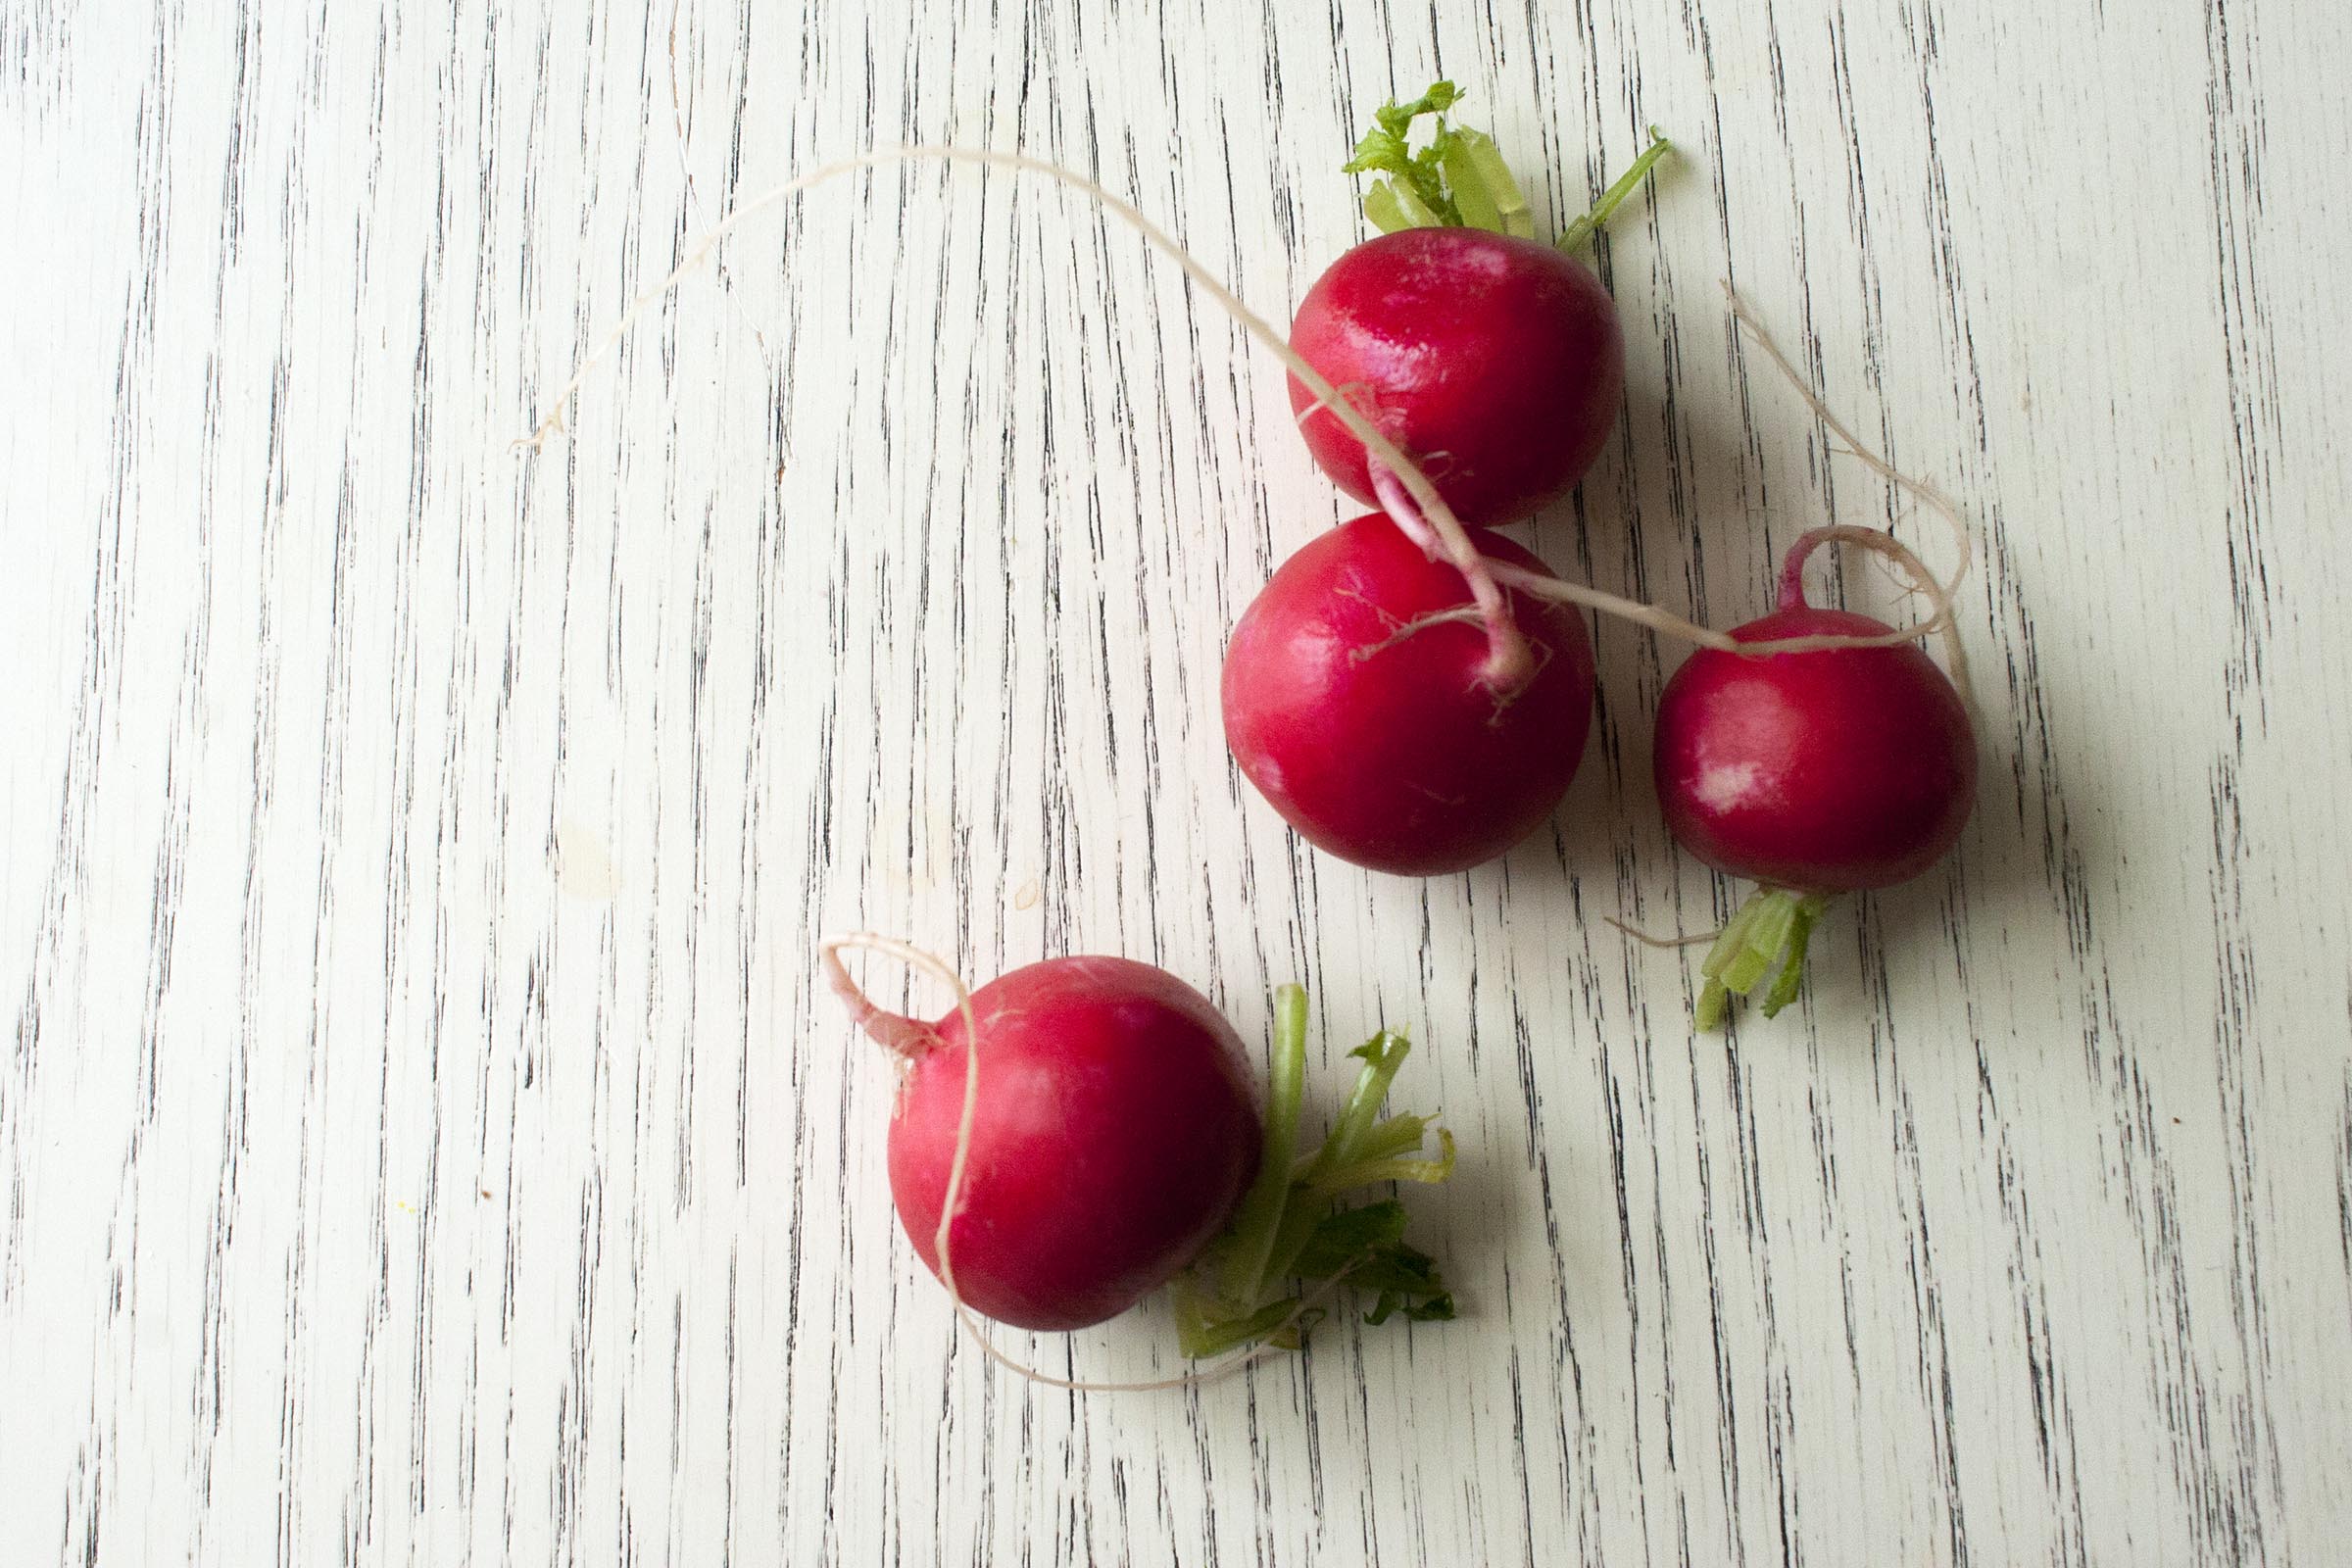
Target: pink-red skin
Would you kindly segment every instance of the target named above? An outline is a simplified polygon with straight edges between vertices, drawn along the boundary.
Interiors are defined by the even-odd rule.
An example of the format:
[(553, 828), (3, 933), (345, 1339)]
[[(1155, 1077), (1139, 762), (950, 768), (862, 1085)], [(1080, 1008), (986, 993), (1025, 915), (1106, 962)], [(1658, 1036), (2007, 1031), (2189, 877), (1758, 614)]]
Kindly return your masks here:
[[(1717, 869), (1790, 892), (1831, 894), (1891, 886), (1914, 878), (1942, 858), (1958, 840), (1974, 805), (1978, 755), (1966, 709), (1948, 677), (1915, 642), (1898, 646), (1750, 657), (1701, 649), (1679, 668), (1660, 697), (1653, 753), (1654, 778), (1668, 828), (1683, 848)], [(1810, 607), (1784, 589), (1784, 608), (1730, 633), (1744, 642), (1821, 635), (1871, 636), (1887, 632), (1886, 624), (1860, 613)]]
[[(1489, 638), (1475, 621), (1433, 624), (1399, 637), (1399, 630), (1422, 617), (1469, 604), (1469, 589), (1452, 565), (1431, 562), (1383, 514), (1374, 513), (1323, 533), (1287, 560), (1241, 617), (1228, 647), (1222, 677), (1223, 717), (1229, 747), (1246, 777), (1303, 837), (1328, 853), (1371, 869), (1409, 876), (1458, 871), (1498, 857), (1544, 823), (1575, 774), (1589, 735), (1593, 694), (1592, 650), (1581, 615), (1563, 605), (1513, 594), (1513, 617), (1540, 662), (1536, 674), (1505, 701), (1482, 681)], [(1492, 537), (1481, 544), (1492, 559), (1545, 571), (1539, 558), (1504, 538)]]
[[(1109, 1319), (1166, 1282), (1228, 1225), (1257, 1167), (1261, 1139), (1256, 1084), (1240, 1037), (1199, 993), (1159, 968), (1118, 957), (1073, 956), (1030, 964), (978, 989), (970, 1000), (982, 1034), (979, 1097), (951, 1248), (956, 1291), (971, 1308), (997, 1321), (1041, 1332), (1076, 1329)], [(912, 1057), (889, 1131), (889, 1170), (900, 1222), (925, 1265), (938, 1272), (935, 1241), (964, 1102), (966, 1031), (959, 1011), (933, 1026), (939, 1043)]]
[[(1614, 426), (1623, 383), (1625, 351), (1621, 325), (1611, 298), (1589, 267), (1548, 245), (1467, 227), (1427, 227), (1382, 235), (1347, 251), (1309, 289), (1293, 323), (1291, 345), (1416, 461), (1465, 525), (1493, 525), (1524, 517), (1569, 492), (1596, 460)], [(1315, 461), (1342, 490), (1365, 505), (1377, 504), (1363, 446), (1327, 409), (1316, 409), (1299, 426)], [(1304, 412), (1316, 399), (1295, 374), (1289, 381), (1293, 410)]]

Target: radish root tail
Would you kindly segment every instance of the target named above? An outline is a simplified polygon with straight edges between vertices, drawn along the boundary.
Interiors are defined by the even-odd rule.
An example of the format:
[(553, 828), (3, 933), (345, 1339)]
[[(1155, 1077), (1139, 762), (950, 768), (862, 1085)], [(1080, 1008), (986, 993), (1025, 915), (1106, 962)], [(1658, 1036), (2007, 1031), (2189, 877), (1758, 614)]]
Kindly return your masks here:
[[(1885, 529), (1856, 525), (1825, 525), (1808, 530), (1797, 539), (1785, 558), (1779, 591), (1781, 608), (1803, 604), (1802, 571), (1811, 552), (1824, 543), (1848, 545), (1873, 553), (1896, 567), (1912, 589), (1937, 608), (1916, 630), (1936, 629), (1944, 635), (1946, 649), (1958, 675), (1965, 675), (1965, 657), (1952, 634), (1951, 603), (1946, 585), (1938, 581), (1916, 554)], [(1754, 643), (1746, 647), (1775, 646), (1769, 643)]]
[(1713, 942), (1721, 936), (1721, 929), (1696, 935), (1676, 937), (1662, 937), (1643, 930), (1614, 916), (1602, 915), (1604, 922), (1632, 940), (1655, 950), (1678, 950)]
[[(931, 1026), (913, 1018), (882, 1008), (853, 979), (840, 959), (839, 950), (847, 946), (890, 952), (889, 939), (862, 933), (819, 943), (819, 956), (829, 987), (851, 1014), (853, 1022), (876, 1042), (909, 1063), (938, 1045), (938, 1038)], [(921, 956), (909, 951), (897, 955), (911, 963), (919, 963)]]
[(1512, 697), (1532, 679), (1538, 665), (1493, 569), (1495, 564), (1474, 549), (1467, 564), (1451, 558), (1443, 540), (1430, 529), (1395, 471), (1376, 459), (1366, 465), (1376, 493), (1389, 515), (1429, 560), (1451, 559), (1471, 592), (1477, 615), (1487, 631), (1490, 652), (1480, 679), (1500, 698)]
[[(1838, 419), (1759, 321), (1752, 309), (1727, 280), (1722, 285), (1735, 321), (1761, 349), (1812, 414), (1852, 458), (1889, 485), (1908, 494), (1948, 525), (1955, 544), (1956, 562), (1948, 578), (1936, 579), (1907, 549), (1898, 560), (1933, 608), (1926, 619), (1884, 638), (1827, 640), (1827, 646), (1888, 646), (1940, 633), (1950, 675), (1973, 721), (1976, 710), (1965, 644), (1957, 633), (1956, 597), (1974, 562), (1974, 533), (1955, 506), (1932, 486), (1898, 470)], [(1821, 639), (1788, 639), (1744, 645), (1745, 653), (1808, 651), (1800, 645)], [(1884, 530), (1868, 530), (1885, 538)]]

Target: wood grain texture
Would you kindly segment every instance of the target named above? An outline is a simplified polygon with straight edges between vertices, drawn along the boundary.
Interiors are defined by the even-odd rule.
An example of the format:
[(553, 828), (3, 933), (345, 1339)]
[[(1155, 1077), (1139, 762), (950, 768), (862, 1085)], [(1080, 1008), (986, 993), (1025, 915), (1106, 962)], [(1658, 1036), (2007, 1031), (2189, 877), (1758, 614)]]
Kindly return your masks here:
[[(0, 1084), (0, 1561), (145, 1563), (2316, 1563), (2352, 1532), (2352, 860), (2346, 332), (2348, 13), (2327, 0), (1502, 7), (923, 1), (783, 10), (702, 0), (654, 5), (12, 2), (0, 13), (0, 290), (13, 373), (0, 381), (0, 989), (14, 1017)], [(835, 187), (747, 230), (588, 383), (566, 438), (530, 460), (507, 445), (638, 288), (741, 194), (858, 147), (923, 139), (1020, 149), (1098, 172), (1278, 318), (1360, 227), (1337, 165), (1371, 107), (1443, 72), (1463, 84), (1556, 223), (1659, 122), (1690, 150), (1599, 253), (1630, 336), (1622, 434), (1583, 491), (1531, 535), (1557, 566), (1725, 624), (1757, 612), (1777, 550), (1825, 515), (1942, 541), (1846, 462), (1728, 324), (1717, 280), (1734, 279), (1863, 431), (1963, 504), (1985, 553), (1962, 605), (1984, 712), (1984, 797), (1951, 868), (1834, 913), (1802, 1010), (1694, 1039), (1689, 957), (1632, 947), (1598, 917), (1702, 930), (1736, 896), (1664, 839), (1647, 783), (1648, 712), (1680, 651), (1605, 623), (1596, 745), (1554, 827), (1493, 867), (1428, 883), (1372, 877), (1301, 850), (1233, 774), (1214, 715), (1223, 633), (1277, 559), (1343, 512), (1295, 440), (1275, 367), (1126, 231), (1034, 181), (917, 167)], [(860, 925), (907, 934), (979, 975), (1061, 951), (1115, 951), (1174, 967), (1260, 1038), (1274, 981), (1313, 990), (1327, 1104), (1347, 1048), (1381, 1023), (1415, 1032), (1409, 1098), (1444, 1105), (1464, 1149), (1457, 1182), (1411, 1200), (1468, 1308), (1451, 1326), (1326, 1329), (1309, 1353), (1185, 1396), (1087, 1398), (1015, 1384), (981, 1363), (894, 1227), (881, 1157), (891, 1079), (812, 983), (813, 937)], [(1073, 1337), (1007, 1340), (1048, 1370), (1130, 1377), (1172, 1369), (1159, 1309)]]

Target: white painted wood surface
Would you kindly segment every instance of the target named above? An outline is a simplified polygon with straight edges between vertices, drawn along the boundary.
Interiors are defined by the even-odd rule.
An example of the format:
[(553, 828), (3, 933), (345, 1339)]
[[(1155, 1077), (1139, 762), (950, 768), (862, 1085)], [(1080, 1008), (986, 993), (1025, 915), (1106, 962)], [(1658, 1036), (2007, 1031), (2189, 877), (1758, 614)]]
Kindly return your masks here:
[[(0, 984), (13, 1019), (0, 1083), (0, 1562), (2273, 1563), (2340, 1561), (2352, 1520), (2352, 831), (2346, 553), (2347, 12), (2329, 0), (1373, 8), (1260, 4), (732, 6), (666, 6), (9, 2), (0, 13), (0, 283), (12, 373), (0, 380)], [(1132, 237), (1050, 187), (925, 167), (835, 188), (748, 230), (588, 384), (569, 438), (531, 461), (508, 449), (583, 348), (740, 193), (870, 143), (1012, 146), (1101, 172), (1277, 318), (1360, 228), (1338, 164), (1372, 106), (1442, 72), (1461, 81), (1557, 221), (1658, 122), (1690, 151), (1605, 247), (1632, 355), (1623, 434), (1576, 502), (1533, 530), (1556, 565), (1727, 624), (1759, 609), (1776, 550), (1825, 514), (1928, 532), (1824, 444), (1722, 311), (1731, 276), (1897, 462), (1942, 482), (1980, 524), (1986, 562), (1963, 605), (1984, 705), (1986, 789), (1952, 867), (1832, 916), (1803, 1009), (1693, 1039), (1688, 957), (1630, 947), (1599, 916), (1701, 930), (1733, 896), (1665, 841), (1647, 784), (1647, 711), (1680, 651), (1605, 624), (1596, 745), (1556, 826), (1494, 867), (1428, 884), (1372, 877), (1300, 850), (1229, 769), (1214, 713), (1221, 638), (1275, 560), (1344, 512), (1292, 437), (1276, 368)], [(1410, 1198), (1467, 1307), (1454, 1325), (1326, 1330), (1309, 1354), (1188, 1396), (1079, 1397), (1012, 1383), (977, 1358), (894, 1227), (881, 1161), (891, 1076), (811, 984), (812, 937), (863, 925), (910, 935), (979, 975), (1065, 950), (1123, 951), (1191, 976), (1259, 1038), (1273, 981), (1313, 988), (1329, 1103), (1344, 1050), (1383, 1021), (1415, 1031), (1408, 1099), (1445, 1106), (1464, 1151), (1454, 1187)], [(1127, 1377), (1171, 1369), (1164, 1312), (1007, 1347), (1056, 1371)]]

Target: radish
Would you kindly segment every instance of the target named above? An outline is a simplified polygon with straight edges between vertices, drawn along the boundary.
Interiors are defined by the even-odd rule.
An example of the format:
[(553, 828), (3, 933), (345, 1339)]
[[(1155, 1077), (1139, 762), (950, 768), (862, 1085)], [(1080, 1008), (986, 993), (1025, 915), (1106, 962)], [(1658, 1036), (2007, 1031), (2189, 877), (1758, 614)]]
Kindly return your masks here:
[[(1526, 201), (1491, 138), (1446, 119), (1460, 94), (1442, 80), (1418, 101), (1383, 108), (1347, 171), (1390, 172), (1367, 193), (1364, 212), (1385, 233), (1345, 253), (1309, 289), (1295, 318), (1290, 346), (1419, 465), (1462, 523), (1485, 526), (1524, 517), (1567, 493), (1596, 460), (1614, 424), (1623, 382), (1624, 341), (1614, 305), (1594, 272), (1571, 256), (1670, 148), (1653, 128), (1651, 146), (1553, 248), (1536, 241)], [(1294, 372), (1289, 396), (1313, 458), (1335, 484), (1361, 503), (1378, 504), (1375, 475), (1362, 440)], [(1436, 117), (1434, 139), (1418, 154), (1408, 149), (1409, 126), (1424, 114)]]
[[(1243, 614), (1228, 647), (1221, 683), (1227, 745), (1243, 772), (1284, 818), (1315, 846), (1358, 865), (1395, 874), (1431, 875), (1464, 869), (1499, 856), (1539, 826), (1558, 804), (1587, 745), (1593, 693), (1593, 656), (1581, 615), (1559, 603), (1513, 595), (1508, 610), (1530, 670), (1505, 689), (1491, 677), (1494, 652), (1460, 571), (1429, 557), (1387, 515), (1373, 513), (1320, 535), (1286, 561)], [(1485, 541), (1491, 561), (1548, 577), (1540, 559), (1495, 536)]]
[[(967, 1170), (951, 1237), (956, 1291), (976, 1312), (1034, 1330), (1068, 1330), (1102, 1322), (1165, 1284), (1227, 1225), (1256, 1170), (1259, 1151), (1255, 1090), (1239, 1036), (1200, 994), (1160, 969), (1122, 958), (1072, 956), (1019, 967), (971, 994), (993, 1090), (979, 1100), (966, 1149)], [(929, 1026), (878, 1012), (861, 1022), (907, 1064), (889, 1133), (890, 1182), (902, 1224), (925, 1265), (941, 1273), (940, 1227), (964, 1106), (967, 1029), (959, 1010)]]
[(936, 1024), (879, 1008), (848, 977), (839, 948), (870, 947), (956, 979), (940, 960), (888, 939), (859, 935), (821, 946), (827, 976), (862, 1029), (897, 1055), (904, 1073), (890, 1127), (888, 1159), (894, 1201), (909, 1242), (962, 1308), (1031, 1331), (1081, 1329), (1119, 1313), (1201, 1259), (1180, 1294), (1180, 1322), (1186, 1354), (1200, 1355), (1254, 1342), (1296, 1347), (1312, 1311), (1310, 1295), (1283, 1295), (1287, 1280), (1377, 1290), (1375, 1322), (1398, 1310), (1415, 1321), (1451, 1316), (1451, 1302), (1431, 1259), (1401, 1242), (1402, 1208), (1392, 1202), (1337, 1209), (1335, 1195), (1372, 1182), (1444, 1180), (1452, 1170), (1452, 1141), (1441, 1128), (1437, 1157), (1420, 1157), (1429, 1119), (1376, 1114), (1408, 1046), (1386, 1032), (1357, 1053), (1368, 1061), (1339, 1125), (1310, 1159), (1295, 1159), (1305, 1046), (1305, 997), (1296, 986), (1278, 993), (1274, 1092), (1263, 1113), (1239, 1036), (1202, 996), (1164, 970), (1119, 957), (1080, 956), (1034, 962), (967, 994)]
[[(1725, 927), (1701, 968), (1705, 983), (1695, 1013), (1699, 1028), (1719, 1027), (1734, 994), (1745, 995), (1771, 975), (1762, 1010), (1772, 1017), (1797, 993), (1809, 934), (1834, 894), (1895, 885), (1920, 875), (1952, 850), (1973, 807), (1978, 766), (1975, 733), (1960, 691), (1916, 643), (1752, 656), (1701, 649), (1683, 664), (1663, 689), (1652, 755), (1656, 787), (1669, 831), (1683, 847), (1711, 866), (1763, 884)], [(1811, 552), (1828, 540), (1863, 545), (1917, 566), (1909, 554), (1874, 529), (1819, 527), (1801, 536), (1784, 559), (1777, 611), (1730, 633), (1742, 644), (1811, 637), (1881, 638), (1890, 629), (1867, 615), (1808, 605), (1801, 573)]]

